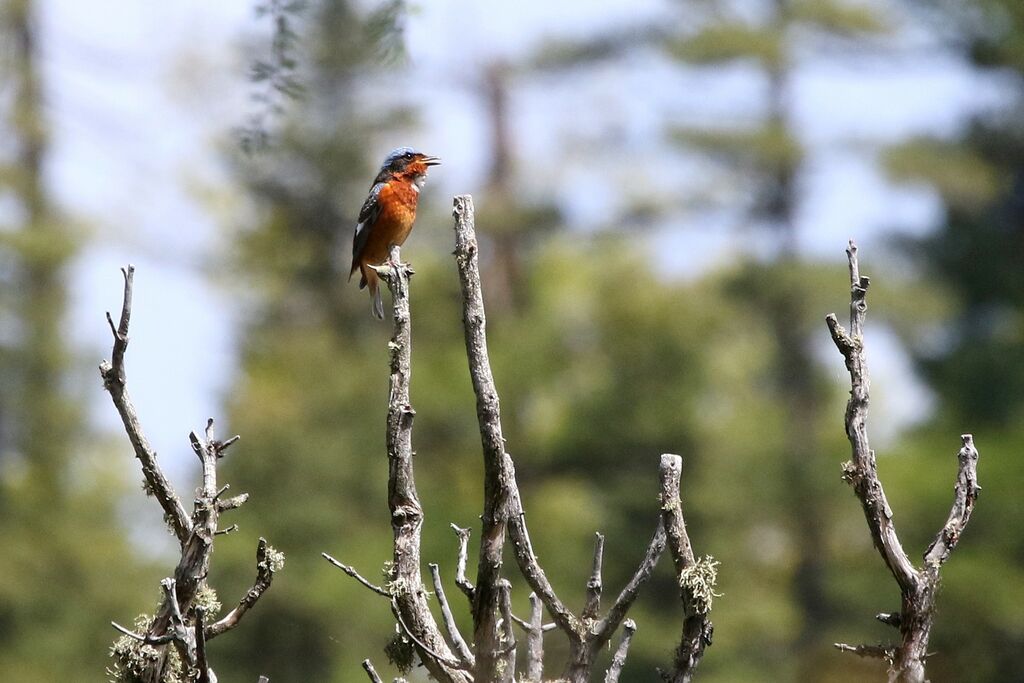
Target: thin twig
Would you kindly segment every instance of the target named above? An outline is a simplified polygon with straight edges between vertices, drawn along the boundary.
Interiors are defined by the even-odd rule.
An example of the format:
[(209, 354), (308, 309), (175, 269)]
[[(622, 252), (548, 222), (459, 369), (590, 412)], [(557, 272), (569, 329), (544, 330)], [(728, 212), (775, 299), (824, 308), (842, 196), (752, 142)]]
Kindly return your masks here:
[(382, 680), (376, 671), (369, 659), (365, 659), (362, 663), (362, 667), (366, 672), (368, 676), (373, 683), (382, 683)]
[(659, 520), (654, 534), (648, 546), (643, 559), (630, 580), (620, 593), (606, 615), (593, 629), (593, 637), (594, 644), (598, 649), (603, 648), (622, 622), (638, 595), (641, 588), (649, 579), (665, 548), (666, 542), (665, 530)]
[(623, 623), (623, 634), (619, 645), (613, 657), (612, 663), (606, 673), (605, 679), (605, 683), (618, 683), (623, 668), (627, 657), (632, 638), (636, 630), (636, 623), (631, 619), (626, 619)]
[(170, 642), (174, 638), (173, 634), (166, 634), (159, 636), (144, 635), (136, 633), (115, 622), (111, 621), (110, 625), (123, 634), (147, 645), (162, 645)]
[(470, 667), (475, 666), (475, 659), (467, 644), (458, 628), (445, 594), (438, 566), (435, 562), (428, 565), (431, 572), (433, 587), (442, 611), (442, 620), (454, 649), (459, 658)]
[(451, 527), (457, 535), (459, 540), (456, 575), (456, 584), (460, 589), (472, 603), (474, 601), (475, 589), (474, 585), (466, 578), (466, 569), (468, 558), (468, 542), (472, 531), (468, 528), (462, 528), (452, 523)]
[(124, 281), (123, 302), (119, 324), (116, 329), (108, 311), (107, 318), (114, 337), (111, 361), (103, 361), (99, 368), (103, 382), (121, 418), (136, 455), (141, 464), (147, 486), (161, 506), (180, 544), (184, 545), (191, 528), (190, 518), (183, 504), (158, 464), (157, 455), (144, 435), (136, 410), (127, 391), (124, 359), (129, 339), (129, 326), (131, 314), (134, 271), (134, 266), (129, 265), (121, 270)]
[(585, 621), (595, 619), (599, 611), (602, 592), (602, 568), (604, 548), (604, 535), (595, 532), (595, 548), (591, 575), (587, 585), (586, 599), (584, 607), (581, 613), (581, 619)]
[(527, 633), (526, 650), (526, 667), (525, 676), (527, 681), (539, 683), (543, 677), (543, 637), (544, 629), (542, 624), (543, 614), (543, 604), (535, 593), (531, 593), (529, 597), (531, 611), (529, 624), (520, 623)]
[(878, 658), (887, 660), (891, 660), (893, 656), (893, 651), (890, 647), (879, 645), (871, 645), (861, 644), (855, 646), (843, 643), (833, 643), (836, 649), (863, 657), (872, 658)]
[(937, 568), (944, 564), (959, 541), (960, 537), (968, 522), (981, 489), (978, 483), (977, 466), (979, 455), (974, 445), (972, 434), (961, 435), (963, 445), (958, 454), (958, 473), (953, 504), (946, 522), (926, 551), (924, 558), (926, 566)]
[(198, 671), (197, 683), (216, 683), (216, 677), (210, 668), (207, 658), (206, 649), (205, 622), (206, 612), (205, 608), (197, 608), (195, 612), (195, 637), (196, 667)]
[(355, 579), (367, 588), (381, 596), (391, 599), (391, 594), (383, 588), (374, 584), (363, 577), (352, 567), (341, 562), (326, 553), (320, 553), (324, 558), (333, 565), (340, 569), (351, 577)]
[(252, 586), (240, 600), (237, 606), (221, 619), (206, 629), (206, 638), (211, 639), (236, 627), (245, 615), (271, 586), (276, 571), (280, 568), (278, 563), (283, 562), (283, 556), (278, 553), (268, 546), (267, 541), (261, 537), (258, 541), (256, 556), (257, 575)]
[(498, 604), (500, 613), (502, 617), (501, 626), (501, 650), (499, 662), (500, 683), (513, 683), (515, 679), (516, 667), (516, 649), (517, 645), (514, 633), (511, 609), (511, 583), (506, 579), (499, 579), (498, 586)]

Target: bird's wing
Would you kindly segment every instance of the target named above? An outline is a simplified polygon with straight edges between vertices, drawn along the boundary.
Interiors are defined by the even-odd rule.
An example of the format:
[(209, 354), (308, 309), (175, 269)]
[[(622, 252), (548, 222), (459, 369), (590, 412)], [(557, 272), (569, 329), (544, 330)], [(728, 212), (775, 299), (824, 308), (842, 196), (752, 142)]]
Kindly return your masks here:
[(356, 270), (359, 255), (360, 255), (367, 241), (371, 228), (382, 210), (378, 200), (379, 195), (385, 184), (379, 181), (371, 189), (360, 211), (353, 239), (353, 262), (352, 271)]

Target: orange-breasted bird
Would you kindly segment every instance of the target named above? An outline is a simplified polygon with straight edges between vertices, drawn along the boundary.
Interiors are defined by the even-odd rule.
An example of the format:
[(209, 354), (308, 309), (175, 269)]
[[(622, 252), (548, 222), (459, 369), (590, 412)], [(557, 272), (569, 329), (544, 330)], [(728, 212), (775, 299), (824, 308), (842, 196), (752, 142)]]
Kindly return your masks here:
[(420, 191), (425, 182), (429, 167), (441, 163), (438, 158), (426, 155), (407, 147), (402, 147), (391, 152), (384, 161), (359, 214), (353, 241), (353, 257), (349, 280), (358, 268), (361, 272), (360, 289), (368, 286), (372, 302), (372, 314), (379, 319), (383, 319), (384, 313), (377, 274), (370, 266), (380, 265), (387, 260), (392, 245), (401, 246), (409, 235), (416, 217), (417, 203)]

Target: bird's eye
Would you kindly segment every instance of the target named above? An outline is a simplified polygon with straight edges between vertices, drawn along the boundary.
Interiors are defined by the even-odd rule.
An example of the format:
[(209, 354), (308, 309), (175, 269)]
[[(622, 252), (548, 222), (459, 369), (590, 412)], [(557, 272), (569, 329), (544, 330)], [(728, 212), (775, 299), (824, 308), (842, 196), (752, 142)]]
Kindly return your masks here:
[(404, 154), (404, 158), (408, 159), (412, 159), (414, 155), (413, 154), (412, 152), (407, 152)]

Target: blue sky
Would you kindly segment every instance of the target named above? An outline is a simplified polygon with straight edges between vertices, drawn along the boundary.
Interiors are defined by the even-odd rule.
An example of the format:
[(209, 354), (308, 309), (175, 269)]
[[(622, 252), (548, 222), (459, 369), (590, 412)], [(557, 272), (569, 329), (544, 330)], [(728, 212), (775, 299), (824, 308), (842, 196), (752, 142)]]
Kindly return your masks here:
[[(219, 223), (243, 209), (232, 201), (220, 151), (228, 132), (244, 120), (249, 90), (242, 42), (265, 30), (252, 13), (252, 0), (178, 0), (172, 3), (140, 3), (133, 0), (41, 0), (45, 63), (53, 141), (48, 178), (63, 207), (91, 237), (73, 272), (70, 320), (73, 338), (97, 362), (109, 352), (109, 333), (102, 312), (119, 308), (121, 264), (131, 261), (137, 266), (132, 342), (128, 357), (129, 385), (151, 440), (180, 482), (190, 481), (192, 459), (185, 435), (220, 413), (219, 400), (235, 368), (232, 300), (203, 274), (218, 247)], [(896, 68), (877, 60), (818, 61), (798, 69), (793, 86), (792, 116), (803, 142), (810, 148), (807, 200), (798, 218), (803, 249), (841, 261), (846, 239), (856, 236), (868, 255), (882, 233), (897, 224), (920, 231), (935, 221), (940, 205), (926, 188), (893, 188), (873, 165), (877, 146), (915, 133), (955, 134), (972, 109), (998, 100), (998, 84), (981, 80), (958, 60), (928, 47), (928, 37), (915, 30), (906, 32), (907, 53)], [(414, 4), (406, 26), (412, 95), (423, 104), (422, 126), (412, 143), (445, 159), (443, 170), (431, 179), (432, 200), (446, 205), (450, 194), (471, 190), (486, 161), (479, 152), (486, 134), (472, 83), (477, 65), (498, 57), (515, 58), (544, 36), (578, 34), (665, 11), (670, 4), (654, 0), (596, 3), (590, 1), (483, 3), (466, 0), (440, 0)], [(669, 72), (652, 57), (640, 55), (624, 63), (600, 67), (573, 80), (571, 95), (596, 104), (591, 115), (571, 111), (567, 92), (541, 82), (515, 90), (511, 112), (520, 135), (519, 155), (534, 171), (535, 182), (550, 182), (543, 169), (556, 166), (557, 140), (614, 134), (630, 143), (629, 160), (610, 160), (599, 175), (571, 169), (613, 205), (620, 171), (659, 155), (657, 133), (666, 117), (697, 122), (733, 117), (751, 107), (752, 74), (740, 68), (715, 75)], [(734, 232), (672, 224), (654, 241), (666, 270), (683, 276), (731, 258), (744, 237)], [(892, 338), (879, 335), (876, 371), (889, 388), (879, 387), (879, 400), (894, 406), (920, 404), (923, 398)], [(97, 378), (88, 397), (96, 422), (115, 431), (120, 427)], [(594, 223), (609, 204), (577, 201), (562, 192), (570, 217), (580, 224)]]

